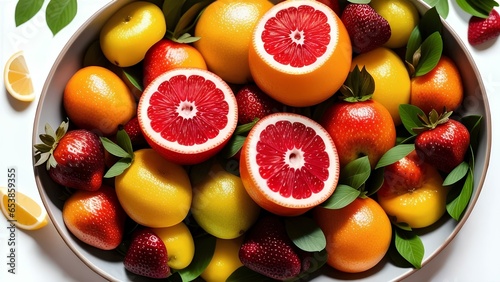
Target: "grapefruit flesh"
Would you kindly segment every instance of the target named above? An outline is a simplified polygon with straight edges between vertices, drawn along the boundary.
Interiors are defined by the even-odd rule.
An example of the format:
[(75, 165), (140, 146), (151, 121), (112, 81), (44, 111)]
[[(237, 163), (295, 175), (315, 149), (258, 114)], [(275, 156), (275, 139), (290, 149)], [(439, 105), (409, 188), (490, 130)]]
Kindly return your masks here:
[(300, 215), (329, 198), (334, 191), (337, 184), (339, 173), (339, 164), (338, 155), (334, 143), (326, 131), (314, 121), (306, 117), (291, 113), (275, 113), (261, 119), (251, 130), (243, 146), (240, 161), (240, 175), (248, 194), (263, 208), (275, 214), (289, 216)]
[(238, 114), (236, 100), (231, 89), (221, 78), (209, 71), (195, 68), (178, 68), (164, 73), (151, 82), (142, 95), (138, 107), (138, 118), (140, 126), (149, 145), (165, 158), (179, 164), (195, 164), (205, 161), (219, 152), (229, 139), (236, 127)]

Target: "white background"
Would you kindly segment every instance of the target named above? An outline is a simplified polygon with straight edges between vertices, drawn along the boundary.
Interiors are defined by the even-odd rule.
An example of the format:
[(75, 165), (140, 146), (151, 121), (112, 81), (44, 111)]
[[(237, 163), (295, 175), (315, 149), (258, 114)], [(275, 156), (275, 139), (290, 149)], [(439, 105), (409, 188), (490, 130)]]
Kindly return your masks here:
[[(438, 281), (442, 282), (477, 281), (500, 281), (500, 203), (500, 192), (498, 171), (500, 163), (497, 141), (499, 129), (497, 123), (493, 122), (493, 144), (489, 172), (482, 192), (473, 212), (457, 237), (434, 260), (406, 281)], [(0, 216), (0, 281), (102, 281), (103, 279), (88, 268), (70, 251), (51, 224), (40, 230), (29, 232), (17, 230), (16, 237), (17, 246), (16, 275), (7, 274), (7, 264), (8, 246), (6, 241), (9, 235), (7, 222)], [(71, 36), (86, 19), (110, 0), (91, 0), (79, 1), (78, 13), (72, 23), (54, 37), (45, 24), (44, 7), (33, 19), (19, 27), (15, 27), (14, 20), (15, 0), (0, 0), (0, 65), (2, 69), (10, 54), (23, 49), (30, 69), (36, 93), (40, 92), (51, 67), (61, 49)], [(41, 204), (40, 198), (34, 181), (32, 165), (32, 127), (39, 96), (31, 103), (17, 102), (10, 98), (4, 87), (2, 78), (0, 90), (0, 186), (7, 186), (7, 167), (17, 167), (18, 190), (32, 197)], [(500, 41), (494, 40), (478, 48), (472, 48), (466, 43), (477, 64), (483, 79), (488, 95), (493, 121), (497, 120), (496, 110), (500, 105), (500, 75), (497, 68), (500, 63)], [(462, 39), (466, 42), (468, 15), (462, 12), (456, 5), (454, 0), (450, 0), (451, 6), (448, 20)]]

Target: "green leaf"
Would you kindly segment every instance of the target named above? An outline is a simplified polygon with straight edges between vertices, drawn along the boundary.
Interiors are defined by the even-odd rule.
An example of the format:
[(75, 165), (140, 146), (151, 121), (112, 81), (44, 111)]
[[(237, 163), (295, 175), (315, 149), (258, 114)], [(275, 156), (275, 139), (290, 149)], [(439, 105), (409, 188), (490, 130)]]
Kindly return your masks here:
[(104, 178), (110, 178), (115, 177), (121, 174), (128, 168), (129, 168), (132, 162), (132, 158), (128, 157), (124, 157), (119, 160), (114, 164), (108, 170), (104, 176)]
[(248, 133), (254, 126), (258, 121), (260, 119), (256, 118), (251, 122), (246, 124), (243, 124), (236, 127), (234, 134), (238, 134), (242, 135)]
[(133, 157), (134, 153), (132, 144), (130, 138), (124, 129), (119, 129), (116, 134), (117, 144), (131, 156)]
[(490, 15), (489, 14), (493, 8), (498, 6), (497, 2), (493, 0), (456, 0), (457, 3), (460, 8), (467, 13), (473, 16), (479, 17), (482, 18), (486, 18)]
[(50, 0), (47, 6), (46, 13), (46, 21), (49, 28), (54, 35), (55, 35), (72, 21), (76, 15), (77, 11), (77, 0)]
[(230, 158), (234, 156), (239, 152), (243, 145), (246, 139), (246, 137), (245, 136), (237, 135), (233, 135), (223, 149), (221, 153), (222, 157), (226, 158)]
[(131, 157), (129, 153), (106, 137), (100, 137), (101, 142), (103, 145), (106, 151), (107, 151), (111, 154), (118, 157)]
[(446, 206), (447, 211), (449, 215), (453, 218), (458, 221), (467, 207), (470, 201), (472, 195), (474, 182), (473, 177), (473, 173), (471, 169), (469, 169), (463, 187), (459, 191), (455, 191), (456, 193), (459, 192), (458, 196), (456, 196), (451, 193), (447, 197), (456, 197), (451, 200), (449, 200)]
[(443, 186), (447, 186), (452, 185), (463, 179), (466, 175), (469, 169), (469, 164), (465, 162), (462, 162), (448, 174), (443, 183)]
[(399, 144), (401, 145), (397, 145), (386, 152), (380, 159), (375, 168), (376, 169), (387, 166), (400, 160), (406, 156), (415, 149), (415, 148), (414, 144)]
[(172, 31), (174, 31), (176, 25), (180, 18), (182, 14), (182, 8), (186, 0), (164, 0), (162, 7), (162, 10), (164, 14), (166, 21), (167, 26), (167, 30)]
[(226, 282), (253, 282), (257, 281), (261, 282), (273, 282), (277, 280), (275, 280), (256, 272), (250, 269), (245, 266), (241, 266), (232, 273), (226, 280)]
[(15, 21), (16, 27), (18, 27), (32, 18), (39, 12), (43, 5), (44, 1), (45, 0), (18, 0), (15, 10)]
[(177, 38), (182, 35), (189, 32), (193, 28), (202, 12), (210, 3), (214, 2), (214, 0), (205, 0), (201, 1), (188, 1), (184, 6), (189, 8), (183, 13), (177, 23), (173, 32), (173, 38)]
[(370, 196), (374, 194), (381, 188), (384, 181), (384, 167), (372, 170), (371, 174), (365, 186), (365, 191), (366, 196)]
[(208, 235), (204, 236), (198, 237), (194, 239), (195, 247), (195, 252), (194, 257), (191, 263), (187, 267), (183, 269), (178, 271), (181, 276), (183, 281), (191, 281), (195, 279), (203, 272), (210, 262), (212, 258), (215, 249), (216, 239), (215, 237)]
[(326, 246), (326, 240), (325, 236), (323, 232), (311, 218), (303, 216), (299, 216), (295, 217), (289, 217), (285, 218), (285, 225), (287, 233), (290, 238), (297, 247), (307, 252), (314, 252), (323, 250)]
[(395, 231), (395, 245), (397, 250), (401, 255), (404, 258), (413, 265), (417, 269), (421, 268), (421, 264), (423, 259), (425, 250), (424, 251), (424, 246), (421, 240), (417, 235), (412, 232), (405, 231), (397, 228)]
[(418, 26), (422, 34), (422, 39), (424, 40), (425, 39), (435, 32), (442, 33), (443, 25), (439, 14), (436, 8), (432, 8), (425, 12), (425, 13), (420, 20)]
[(479, 115), (470, 115), (464, 117), (460, 119), (460, 121), (468, 130), (470, 134), (470, 145), (473, 151), (476, 151), (478, 147), (481, 130), (481, 128), (483, 117)]
[(441, 36), (439, 32), (435, 32), (425, 39), (420, 48), (420, 58), (416, 67), (415, 68), (415, 76), (422, 76), (426, 74), (432, 70), (438, 63), (441, 57), (443, 49), (443, 42)]
[(417, 132), (413, 131), (413, 128), (421, 127), (423, 125), (422, 121), (417, 117), (420, 115), (424, 116), (426, 115), (421, 109), (416, 106), (409, 104), (403, 104), (399, 105), (399, 113), (402, 123), (408, 132), (412, 135), (416, 135), (416, 133)]
[(414, 60), (413, 59), (415, 53), (416, 53), (420, 46), (422, 42), (422, 34), (421, 34), (419, 26), (417, 26), (419, 25), (415, 26), (411, 33), (407, 43), (405, 57), (405, 61), (411, 64), (413, 64)]
[(446, 19), (449, 13), (449, 5), (448, 0), (423, 0), (432, 7), (436, 7), (437, 11), (442, 18)]
[(360, 196), (361, 192), (357, 189), (355, 189), (347, 185), (340, 184), (336, 188), (333, 194), (326, 201), (321, 204), (322, 207), (330, 209), (339, 209), (344, 207), (348, 205), (352, 202), (358, 197)]
[(142, 74), (139, 73), (131, 68), (124, 68), (122, 70), (127, 80), (138, 90), (142, 92), (143, 91), (142, 78)]
[(350, 186), (355, 189), (359, 189), (368, 179), (371, 173), (371, 168), (368, 156), (365, 156), (352, 161), (345, 166), (341, 171), (340, 176), (340, 183)]

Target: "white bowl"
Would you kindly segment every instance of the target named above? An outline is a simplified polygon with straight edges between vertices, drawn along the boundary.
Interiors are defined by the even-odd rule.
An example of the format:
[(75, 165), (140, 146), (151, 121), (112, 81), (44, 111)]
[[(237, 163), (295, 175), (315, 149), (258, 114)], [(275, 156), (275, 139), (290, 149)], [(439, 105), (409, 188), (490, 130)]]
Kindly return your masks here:
[[(449, 244), (457, 234), (469, 216), (478, 198), (486, 176), (491, 150), (491, 117), (486, 93), (476, 66), (466, 48), (459, 38), (445, 21), (443, 37), (446, 52), (457, 64), (461, 72), (466, 96), (464, 100), (464, 109), (460, 111), (461, 115), (475, 114), (484, 116), (479, 148), (476, 153), (476, 160), (473, 196), (461, 220), (457, 222), (447, 217), (423, 232), (419, 234), (425, 246), (425, 256), (422, 264), (425, 265)], [(87, 47), (98, 38), (99, 32), (105, 21), (116, 11), (131, 0), (122, 0), (112, 2), (101, 9), (82, 25), (67, 43), (58, 57), (48, 76), (42, 91), (35, 117), (33, 131), (33, 144), (39, 143), (38, 135), (43, 132), (46, 123), (56, 126), (64, 119), (62, 105), (62, 94), (67, 81), (82, 65), (83, 55)], [(104, 278), (111, 281), (149, 281), (148, 279), (131, 274), (125, 270), (121, 256), (115, 251), (102, 251), (82, 243), (71, 234), (64, 225), (62, 214), (62, 207), (63, 203), (59, 198), (64, 191), (50, 179), (44, 166), (34, 168), (35, 177), (41, 198), (55, 227), (67, 245), (86, 265)], [(311, 275), (310, 279), (314, 281), (370, 280), (379, 281), (400, 280), (411, 275), (417, 269), (397, 267), (387, 259), (372, 269), (362, 274), (343, 274), (326, 267), (324, 272)], [(414, 1), (414, 3), (422, 14), (429, 7), (421, 1)]]

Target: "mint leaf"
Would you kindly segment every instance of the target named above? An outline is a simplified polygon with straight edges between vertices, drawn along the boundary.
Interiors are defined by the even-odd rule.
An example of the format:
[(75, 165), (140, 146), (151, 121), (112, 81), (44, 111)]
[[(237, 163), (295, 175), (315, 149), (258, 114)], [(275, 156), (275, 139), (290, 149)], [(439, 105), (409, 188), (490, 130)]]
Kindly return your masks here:
[(419, 237), (411, 231), (407, 231), (396, 228), (395, 233), (395, 246), (400, 255), (410, 263), (417, 269), (421, 268), (421, 264), (423, 259), (424, 253), (424, 247), (423, 243)]
[(347, 185), (341, 184), (336, 187), (334, 192), (331, 197), (321, 204), (322, 207), (330, 209), (339, 209), (344, 207), (348, 205), (361, 195), (362, 192)]
[(303, 216), (299, 216), (295, 217), (289, 217), (285, 218), (285, 227), (288, 235), (295, 245), (302, 250), (309, 252), (314, 252), (323, 250), (326, 246), (326, 238), (323, 232), (318, 226), (311, 218)]
[(15, 10), (15, 21), (16, 27), (20, 26), (21, 25), (29, 20), (39, 12), (43, 5), (44, 1), (45, 0), (18, 0)]
[(405, 157), (411, 152), (415, 149), (415, 148), (414, 144), (399, 144), (401, 145), (397, 145), (386, 152), (381, 158), (377, 164), (375, 168), (376, 169), (392, 164), (400, 160)]
[(47, 6), (46, 13), (46, 21), (49, 28), (54, 35), (55, 35), (72, 21), (76, 15), (77, 11), (77, 0), (50, 0)]

